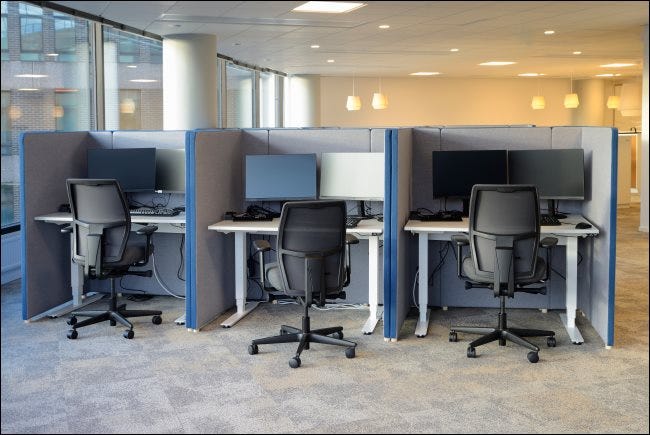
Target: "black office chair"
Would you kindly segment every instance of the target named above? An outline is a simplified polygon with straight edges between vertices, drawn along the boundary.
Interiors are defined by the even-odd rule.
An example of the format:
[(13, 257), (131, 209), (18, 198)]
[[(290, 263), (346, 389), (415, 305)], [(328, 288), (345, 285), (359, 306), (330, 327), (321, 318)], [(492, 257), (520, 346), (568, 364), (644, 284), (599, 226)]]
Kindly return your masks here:
[[(67, 322), (72, 328), (66, 336), (70, 339), (76, 339), (78, 335), (77, 329), (86, 326), (108, 320), (113, 327), (117, 322), (129, 328), (123, 334), (125, 338), (132, 339), (134, 335), (132, 322), (127, 321), (127, 317), (152, 316), (153, 324), (160, 324), (162, 311), (152, 310), (126, 310), (126, 304), (118, 305), (114, 279), (125, 275), (152, 276), (152, 271), (129, 271), (130, 266), (145, 266), (154, 249), (151, 240), (152, 233), (157, 230), (157, 226), (146, 226), (137, 230), (136, 234), (146, 236), (146, 241), (134, 241), (131, 237), (131, 221), (127, 201), (117, 181), (113, 179), (68, 179), (66, 183), (73, 220), (72, 225), (65, 227), (61, 232), (72, 233), (73, 241), (72, 261), (84, 267), (84, 279), (110, 279), (110, 306), (105, 310), (74, 311)], [(77, 317), (90, 317), (78, 323)]]
[(346, 245), (359, 242), (354, 236), (346, 236), (346, 206), (344, 201), (304, 201), (285, 203), (282, 210), (277, 241), (277, 263), (264, 265), (263, 253), (271, 249), (269, 242), (265, 240), (254, 240), (254, 246), (261, 259), (260, 266), (271, 288), (279, 290), (286, 295), (296, 298), (304, 305), (304, 315), (302, 319), (302, 329), (284, 325), (280, 329), (280, 335), (253, 340), (247, 349), (250, 355), (258, 354), (258, 345), (265, 344), (299, 342), (298, 348), (294, 357), (289, 360), (290, 367), (296, 368), (301, 365), (300, 354), (305, 349), (309, 349), (310, 342), (342, 346), (346, 348), (345, 352), (346, 358), (354, 358), (356, 343), (343, 339), (343, 328), (339, 326), (310, 330), (309, 306), (314, 302), (319, 306), (325, 306), (326, 299), (344, 298), (345, 294), (341, 289), (349, 283), (350, 274), (348, 249)]
[[(527, 356), (531, 364), (539, 361), (539, 348), (522, 337), (546, 336), (549, 348), (556, 346), (555, 333), (547, 330), (508, 328), (505, 307), (506, 297), (513, 298), (515, 292), (546, 294), (546, 287), (542, 284), (548, 279), (550, 267), (547, 249), (547, 261), (538, 256), (538, 247), (551, 248), (557, 244), (557, 238), (547, 237), (540, 242), (539, 205), (536, 187), (532, 185), (473, 185), (470, 202), (469, 235), (455, 235), (452, 239), (456, 242), (458, 263), (457, 268), (458, 276), (466, 280), (465, 288), (493, 288), (494, 296), (500, 298), (500, 308), (497, 328), (481, 327), (451, 326), (448, 341), (457, 342), (457, 332), (461, 332), (484, 335), (468, 344), (467, 357), (476, 357), (475, 347), (497, 340), (502, 347), (508, 340), (531, 350)], [(470, 255), (462, 259), (462, 246), (470, 245)]]

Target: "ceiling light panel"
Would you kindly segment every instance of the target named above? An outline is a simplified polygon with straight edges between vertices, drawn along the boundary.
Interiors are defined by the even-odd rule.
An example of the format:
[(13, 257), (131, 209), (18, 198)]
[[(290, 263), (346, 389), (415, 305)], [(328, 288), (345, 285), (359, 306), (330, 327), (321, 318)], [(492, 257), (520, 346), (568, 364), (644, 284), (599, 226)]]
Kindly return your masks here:
[(326, 13), (347, 13), (365, 6), (365, 3), (342, 2), (318, 1), (309, 1), (293, 9), (294, 12)]

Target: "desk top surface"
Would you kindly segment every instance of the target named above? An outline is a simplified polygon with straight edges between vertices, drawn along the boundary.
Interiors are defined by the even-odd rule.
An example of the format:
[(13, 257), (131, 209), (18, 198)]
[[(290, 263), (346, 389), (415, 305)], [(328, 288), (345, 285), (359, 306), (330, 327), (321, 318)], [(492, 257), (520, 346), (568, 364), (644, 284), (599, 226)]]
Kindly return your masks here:
[[(131, 215), (131, 222), (138, 224), (184, 224), (186, 221), (185, 213), (181, 213), (175, 216), (156, 216), (148, 215), (150, 216), (143, 215), (135, 216)], [(57, 212), (34, 217), (34, 220), (43, 222), (63, 224), (72, 222), (72, 214), (65, 212)]]
[[(560, 219), (561, 225), (557, 226), (540, 226), (540, 233), (546, 235), (573, 236), (578, 236), (599, 235), (599, 230), (595, 226), (581, 215), (568, 215), (566, 219)], [(429, 221), (409, 220), (403, 229), (415, 233), (439, 233), (462, 232), (468, 232), (469, 222), (468, 218), (463, 218), (463, 220), (454, 222), (446, 221)], [(576, 229), (575, 225), (580, 222), (590, 223), (593, 227), (586, 229)]]
[[(226, 233), (233, 232), (241, 232), (267, 234), (272, 234), (277, 233), (280, 220), (278, 217), (270, 221), (243, 221), (223, 220), (207, 227), (208, 229)], [(379, 235), (383, 233), (383, 222), (380, 222), (375, 219), (366, 219), (359, 222), (357, 226), (353, 228), (347, 228), (348, 233), (363, 235)]]

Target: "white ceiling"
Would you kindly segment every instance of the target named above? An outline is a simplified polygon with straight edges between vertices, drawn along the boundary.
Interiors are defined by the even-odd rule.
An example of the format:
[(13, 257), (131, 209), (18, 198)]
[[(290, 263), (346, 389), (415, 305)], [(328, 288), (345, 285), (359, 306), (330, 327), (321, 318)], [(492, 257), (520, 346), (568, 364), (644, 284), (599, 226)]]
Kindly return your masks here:
[[(245, 63), (293, 74), (346, 75), (396, 77), (419, 71), (438, 71), (442, 77), (515, 77), (521, 73), (536, 72), (551, 77), (586, 78), (605, 73), (620, 73), (624, 77), (641, 76), (643, 57), (643, 26), (648, 24), (648, 1), (366, 1), (366, 6), (345, 14), (299, 13), (291, 10), (305, 1), (60, 1), (56, 3), (162, 36), (183, 33), (217, 34), (218, 53)], [(484, 61), (515, 61), (514, 65), (498, 67), (477, 66)], [(636, 64), (626, 68), (604, 68), (599, 65), (616, 62)], [(555, 35), (545, 36), (544, 30), (555, 30)], [(391, 25), (387, 30), (378, 29), (381, 24)], [(317, 50), (309, 47), (313, 44), (321, 45)]]

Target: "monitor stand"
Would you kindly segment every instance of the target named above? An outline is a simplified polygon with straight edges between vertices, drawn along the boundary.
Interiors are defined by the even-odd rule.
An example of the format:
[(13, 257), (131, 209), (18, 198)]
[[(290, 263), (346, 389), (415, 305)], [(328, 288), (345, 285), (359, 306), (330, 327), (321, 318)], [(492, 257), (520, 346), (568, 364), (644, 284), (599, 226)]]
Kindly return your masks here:
[(557, 214), (556, 201), (557, 200), (549, 199), (547, 201), (547, 208), (548, 210), (547, 215), (551, 217), (554, 217), (558, 219), (563, 219), (567, 218), (566, 214), (558, 213)]
[(359, 200), (358, 203), (358, 210), (360, 210), (360, 212), (356, 215), (362, 219), (370, 219), (370, 217), (366, 214), (365, 201), (363, 200)]

